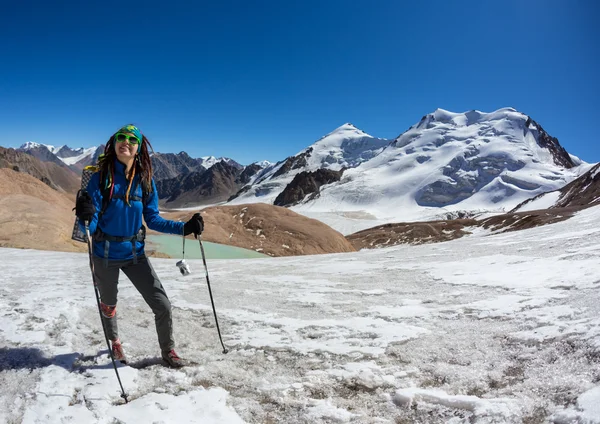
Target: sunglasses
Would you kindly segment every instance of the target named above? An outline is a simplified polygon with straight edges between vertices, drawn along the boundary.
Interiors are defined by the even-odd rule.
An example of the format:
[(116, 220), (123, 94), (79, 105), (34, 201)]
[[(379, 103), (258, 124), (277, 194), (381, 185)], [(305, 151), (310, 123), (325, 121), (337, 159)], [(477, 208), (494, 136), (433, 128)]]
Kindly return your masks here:
[(133, 145), (140, 144), (140, 140), (137, 138), (135, 136), (123, 133), (117, 133), (115, 137), (117, 143), (128, 141), (128, 144)]

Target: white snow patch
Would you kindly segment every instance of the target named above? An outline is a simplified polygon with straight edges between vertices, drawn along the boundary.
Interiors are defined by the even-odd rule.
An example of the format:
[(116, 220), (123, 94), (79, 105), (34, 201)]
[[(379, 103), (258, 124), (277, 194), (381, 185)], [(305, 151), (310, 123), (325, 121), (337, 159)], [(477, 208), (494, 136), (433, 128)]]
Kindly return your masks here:
[(561, 192), (557, 190), (552, 192), (546, 193), (534, 200), (529, 202), (518, 209), (519, 212), (523, 212), (537, 210), (547, 209), (556, 205), (557, 202), (560, 198)]
[(463, 410), (473, 412), (475, 416), (479, 418), (484, 417), (492, 418), (495, 420), (507, 420), (505, 422), (511, 422), (519, 416), (519, 410), (518, 403), (514, 400), (506, 398), (489, 398), (483, 399), (476, 396), (460, 395), (450, 395), (443, 391), (439, 390), (412, 388), (401, 389), (396, 391), (393, 397), (393, 402), (400, 407), (410, 408), (413, 404), (422, 402), (437, 405), (441, 405), (449, 408)]

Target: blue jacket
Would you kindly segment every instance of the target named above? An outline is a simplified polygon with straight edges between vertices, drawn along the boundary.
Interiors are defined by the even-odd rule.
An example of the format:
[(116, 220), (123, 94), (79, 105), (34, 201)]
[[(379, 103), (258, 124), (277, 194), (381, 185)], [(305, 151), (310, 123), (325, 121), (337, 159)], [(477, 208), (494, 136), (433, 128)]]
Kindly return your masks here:
[[(130, 193), (130, 207), (126, 204), (124, 199), (129, 183), (125, 175), (125, 165), (115, 159), (113, 198), (99, 220), (98, 219), (102, 206), (102, 195), (100, 187), (100, 173), (96, 172), (88, 183), (87, 190), (93, 200), (96, 210), (95, 214), (89, 225), (90, 234), (94, 234), (98, 228), (107, 235), (118, 237), (129, 237), (137, 234), (142, 226), (142, 216), (148, 228), (158, 232), (171, 234), (182, 235), (184, 223), (166, 220), (159, 215), (157, 190), (153, 179), (152, 182), (152, 192), (148, 194), (144, 204), (140, 201), (131, 200), (132, 195), (142, 198), (142, 185), (138, 174), (134, 178)], [(133, 258), (132, 242), (128, 241), (123, 242), (109, 241), (108, 260), (125, 260)], [(104, 258), (105, 247), (106, 241), (100, 241), (94, 240), (94, 254), (100, 258)], [(144, 242), (136, 241), (136, 256), (144, 255)], [(85, 228), (80, 224), (84, 233)]]

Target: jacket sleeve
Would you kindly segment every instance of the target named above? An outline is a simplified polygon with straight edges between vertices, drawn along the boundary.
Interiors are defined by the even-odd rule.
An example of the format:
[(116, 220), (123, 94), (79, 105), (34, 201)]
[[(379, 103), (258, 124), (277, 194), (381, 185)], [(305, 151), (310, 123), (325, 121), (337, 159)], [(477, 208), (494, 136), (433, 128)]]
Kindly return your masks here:
[(183, 231), (184, 223), (165, 219), (160, 216), (158, 208), (158, 196), (156, 186), (154, 180), (152, 180), (152, 192), (149, 194), (144, 206), (143, 213), (144, 219), (149, 228), (158, 232), (171, 234), (182, 235)]
[[(99, 213), (102, 207), (102, 196), (100, 188), (100, 179), (99, 172), (95, 172), (92, 176), (86, 188), (86, 190), (91, 197), (96, 210), (96, 211), (89, 225), (90, 234), (94, 234), (97, 228), (98, 218)], [(85, 226), (83, 222), (79, 221), (79, 226), (82, 232), (85, 233)]]

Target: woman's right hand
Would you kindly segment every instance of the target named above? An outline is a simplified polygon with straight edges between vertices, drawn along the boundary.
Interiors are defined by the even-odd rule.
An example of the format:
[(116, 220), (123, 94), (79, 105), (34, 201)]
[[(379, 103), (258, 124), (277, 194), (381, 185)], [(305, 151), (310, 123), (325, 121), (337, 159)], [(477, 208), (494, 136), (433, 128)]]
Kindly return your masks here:
[(184, 236), (186, 236), (193, 233), (196, 238), (203, 232), (204, 228), (204, 223), (203, 218), (200, 213), (195, 213), (189, 221), (184, 224)]
[(84, 190), (80, 190), (77, 195), (75, 210), (76, 215), (80, 221), (88, 222), (89, 223), (92, 219), (96, 211), (93, 201), (90, 195)]

